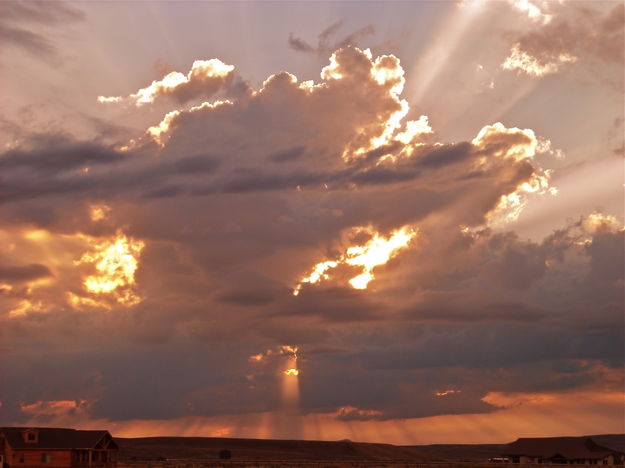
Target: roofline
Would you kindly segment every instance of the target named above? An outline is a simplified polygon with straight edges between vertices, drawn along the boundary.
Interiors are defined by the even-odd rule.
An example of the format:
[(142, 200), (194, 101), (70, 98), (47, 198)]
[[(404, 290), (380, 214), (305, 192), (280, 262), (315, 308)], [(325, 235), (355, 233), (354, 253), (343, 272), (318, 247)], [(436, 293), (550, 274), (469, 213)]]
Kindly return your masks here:
[(17, 430), (21, 432), (26, 432), (32, 430), (40, 431), (41, 430), (45, 431), (49, 430), (53, 431), (56, 430), (80, 432), (101, 433), (101, 437), (94, 442), (93, 446), (81, 447), (67, 447), (63, 448), (57, 447), (43, 447), (33, 444), (33, 446), (17, 447), (13, 447), (10, 441), (5, 437), (5, 441), (12, 451), (31, 451), (35, 450), (42, 451), (42, 450), (49, 451), (93, 450), (119, 450), (118, 445), (116, 448), (96, 449), (95, 446), (101, 442), (108, 434), (113, 442), (114, 438), (107, 429), (95, 429), (86, 430), (70, 428), (44, 427), (30, 427), (8, 426), (4, 427), (0, 427), (0, 435), (7, 430)]
[(11, 447), (11, 451), (35, 451), (33, 450), (40, 451), (60, 451), (83, 450), (118, 450), (116, 449), (96, 449), (92, 447), (79, 447), (65, 448), (51, 447), (47, 448), (43, 447), (21, 447), (15, 448)]
[(95, 442), (94, 446), (98, 444), (105, 438), (108, 433), (111, 438), (111, 440), (113, 439), (111, 435), (105, 430), (100, 438)]
[(85, 430), (66, 427), (57, 427), (41, 426), (43, 427), (35, 426), (0, 426), (0, 431), (7, 429), (26, 430), (63, 430), (82, 431), (86, 432), (101, 431), (106, 431), (105, 429), (97, 430)]

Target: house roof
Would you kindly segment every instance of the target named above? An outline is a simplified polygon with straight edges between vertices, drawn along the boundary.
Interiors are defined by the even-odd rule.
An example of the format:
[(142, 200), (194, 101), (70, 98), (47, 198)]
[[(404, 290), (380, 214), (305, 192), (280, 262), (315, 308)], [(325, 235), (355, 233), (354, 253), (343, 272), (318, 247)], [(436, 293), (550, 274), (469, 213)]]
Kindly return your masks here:
[[(43, 428), (21, 427), (3, 427), (0, 431), (4, 436), (9, 445), (14, 449), (92, 449), (106, 436), (111, 437), (107, 430), (81, 430), (61, 428)], [(36, 430), (38, 433), (38, 439), (36, 443), (30, 442), (26, 442), (23, 437), (23, 433), (29, 430)], [(111, 441), (110, 448), (117, 448), (115, 443)]]
[(620, 453), (609, 448), (598, 445), (590, 437), (554, 437), (550, 438), (520, 438), (513, 442), (505, 446), (503, 454), (509, 456), (526, 456), (546, 458), (553, 458), (558, 456), (570, 459), (600, 459), (606, 457), (611, 454)]

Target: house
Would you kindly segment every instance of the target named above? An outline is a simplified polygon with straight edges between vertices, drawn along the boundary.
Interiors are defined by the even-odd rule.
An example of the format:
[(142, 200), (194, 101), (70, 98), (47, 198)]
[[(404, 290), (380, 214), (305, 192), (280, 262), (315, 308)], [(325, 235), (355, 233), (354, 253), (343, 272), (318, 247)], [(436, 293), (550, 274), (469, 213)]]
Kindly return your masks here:
[(61, 468), (77, 468), (90, 467), (107, 468), (115, 466), (118, 447), (107, 430), (81, 430), (58, 428), (39, 428), (5, 427), (0, 429), (0, 457), (3, 461), (0, 468), (29, 468), (38, 467)]
[(625, 454), (616, 450), (601, 446), (588, 437), (552, 437), (550, 438), (521, 438), (505, 446), (501, 456), (509, 458), (512, 463), (529, 464), (564, 464), (587, 465), (623, 465), (625, 461)]

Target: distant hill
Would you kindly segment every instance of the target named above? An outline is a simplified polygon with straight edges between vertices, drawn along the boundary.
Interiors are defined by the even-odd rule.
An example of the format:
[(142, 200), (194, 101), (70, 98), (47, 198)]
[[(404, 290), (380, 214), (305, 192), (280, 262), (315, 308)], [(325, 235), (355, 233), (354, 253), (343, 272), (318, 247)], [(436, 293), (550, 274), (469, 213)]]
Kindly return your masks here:
[(461, 461), (483, 461), (495, 457), (501, 456), (501, 452), (505, 444), (435, 444), (429, 445), (408, 446), (431, 456), (446, 460)]
[(603, 435), (593, 435), (587, 436), (594, 440), (597, 444), (625, 453), (625, 434), (605, 434)]
[[(463, 461), (482, 461), (491, 458), (501, 456), (501, 452), (505, 444), (435, 444), (431, 445), (424, 445), (408, 446), (428, 455), (448, 460)], [(598, 444), (618, 451), (625, 452), (625, 434), (607, 434), (602, 435), (594, 435), (586, 436), (591, 438)]]
[(114, 438), (120, 448), (119, 455), (120, 460), (171, 459), (218, 459), (219, 451), (225, 449), (231, 452), (233, 460), (390, 460), (437, 461), (436, 457), (409, 447), (394, 446), (389, 444), (361, 443), (349, 441), (311, 441), (217, 438), (189, 437), (151, 437), (147, 438)]

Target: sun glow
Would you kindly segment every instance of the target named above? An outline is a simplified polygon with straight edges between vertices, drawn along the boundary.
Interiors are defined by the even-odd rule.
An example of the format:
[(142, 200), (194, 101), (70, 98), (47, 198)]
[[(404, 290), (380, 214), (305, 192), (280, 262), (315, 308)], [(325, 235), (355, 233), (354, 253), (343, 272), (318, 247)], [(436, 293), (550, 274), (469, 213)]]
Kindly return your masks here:
[(111, 210), (110, 206), (103, 204), (94, 204), (89, 206), (89, 212), (91, 220), (95, 222), (103, 220), (107, 218)]
[(615, 232), (623, 229), (623, 227), (615, 217), (610, 215), (606, 215), (598, 212), (593, 212), (581, 221), (581, 225), (584, 231), (592, 233), (605, 232)]
[(307, 276), (303, 278), (293, 291), (293, 295), (298, 295), (301, 289), (303, 283), (308, 283), (313, 284), (318, 282), (323, 279), (329, 279), (329, 276), (326, 272), (329, 270), (338, 266), (339, 262), (335, 261), (327, 261), (325, 262), (321, 262), (315, 265), (312, 269), (311, 273)]
[(36, 230), (31, 230), (24, 233), (24, 238), (25, 238), (32, 241), (40, 241), (45, 240), (50, 237), (50, 234), (46, 231), (42, 229), (34, 229)]
[(535, 22), (541, 23), (545, 25), (551, 22), (553, 15), (543, 12), (540, 7), (529, 0), (508, 0), (508, 2), (516, 9), (527, 14), (528, 18)]
[(17, 306), (9, 311), (9, 317), (12, 318), (18, 317), (25, 316), (30, 313), (35, 312), (45, 312), (46, 309), (41, 301), (36, 301), (28, 299), (23, 299), (19, 301)]
[(283, 407), (283, 424), (292, 431), (298, 429), (299, 421), (298, 409), (299, 403), (299, 377), (300, 371), (298, 367), (298, 347), (288, 345), (280, 346), (280, 354), (286, 357), (286, 362), (282, 368), (281, 376)]
[(128, 305), (134, 305), (142, 300), (134, 291), (135, 281), (135, 273), (139, 264), (139, 256), (145, 244), (141, 241), (133, 239), (118, 231), (115, 235), (102, 240), (89, 238), (90, 250), (84, 254), (75, 264), (92, 264), (97, 272), (84, 278), (83, 285), (89, 293), (100, 295), (105, 294), (113, 294), (118, 302)]
[(262, 361), (265, 357), (265, 355), (261, 353), (257, 353), (259, 354), (249, 356), (249, 360), (253, 362), (258, 362)]
[(286, 345), (282, 345), (280, 349), (281, 354), (288, 356), (288, 367), (283, 373), (288, 376), (298, 376), (300, 372), (297, 365), (298, 357), (298, 347), (294, 346)]
[(361, 268), (361, 273), (349, 279), (349, 284), (355, 289), (366, 289), (368, 285), (375, 277), (373, 271), (375, 267), (385, 264), (402, 249), (407, 247), (411, 241), (416, 236), (417, 231), (407, 225), (394, 231), (387, 237), (382, 236), (370, 227), (359, 227), (354, 230), (354, 234), (369, 234), (370, 238), (366, 243), (349, 247), (337, 261), (326, 261), (318, 263), (311, 269), (311, 273), (301, 279), (292, 292), (295, 297), (299, 294), (304, 283), (314, 284), (329, 278), (328, 270), (335, 268), (340, 265), (348, 265)]

